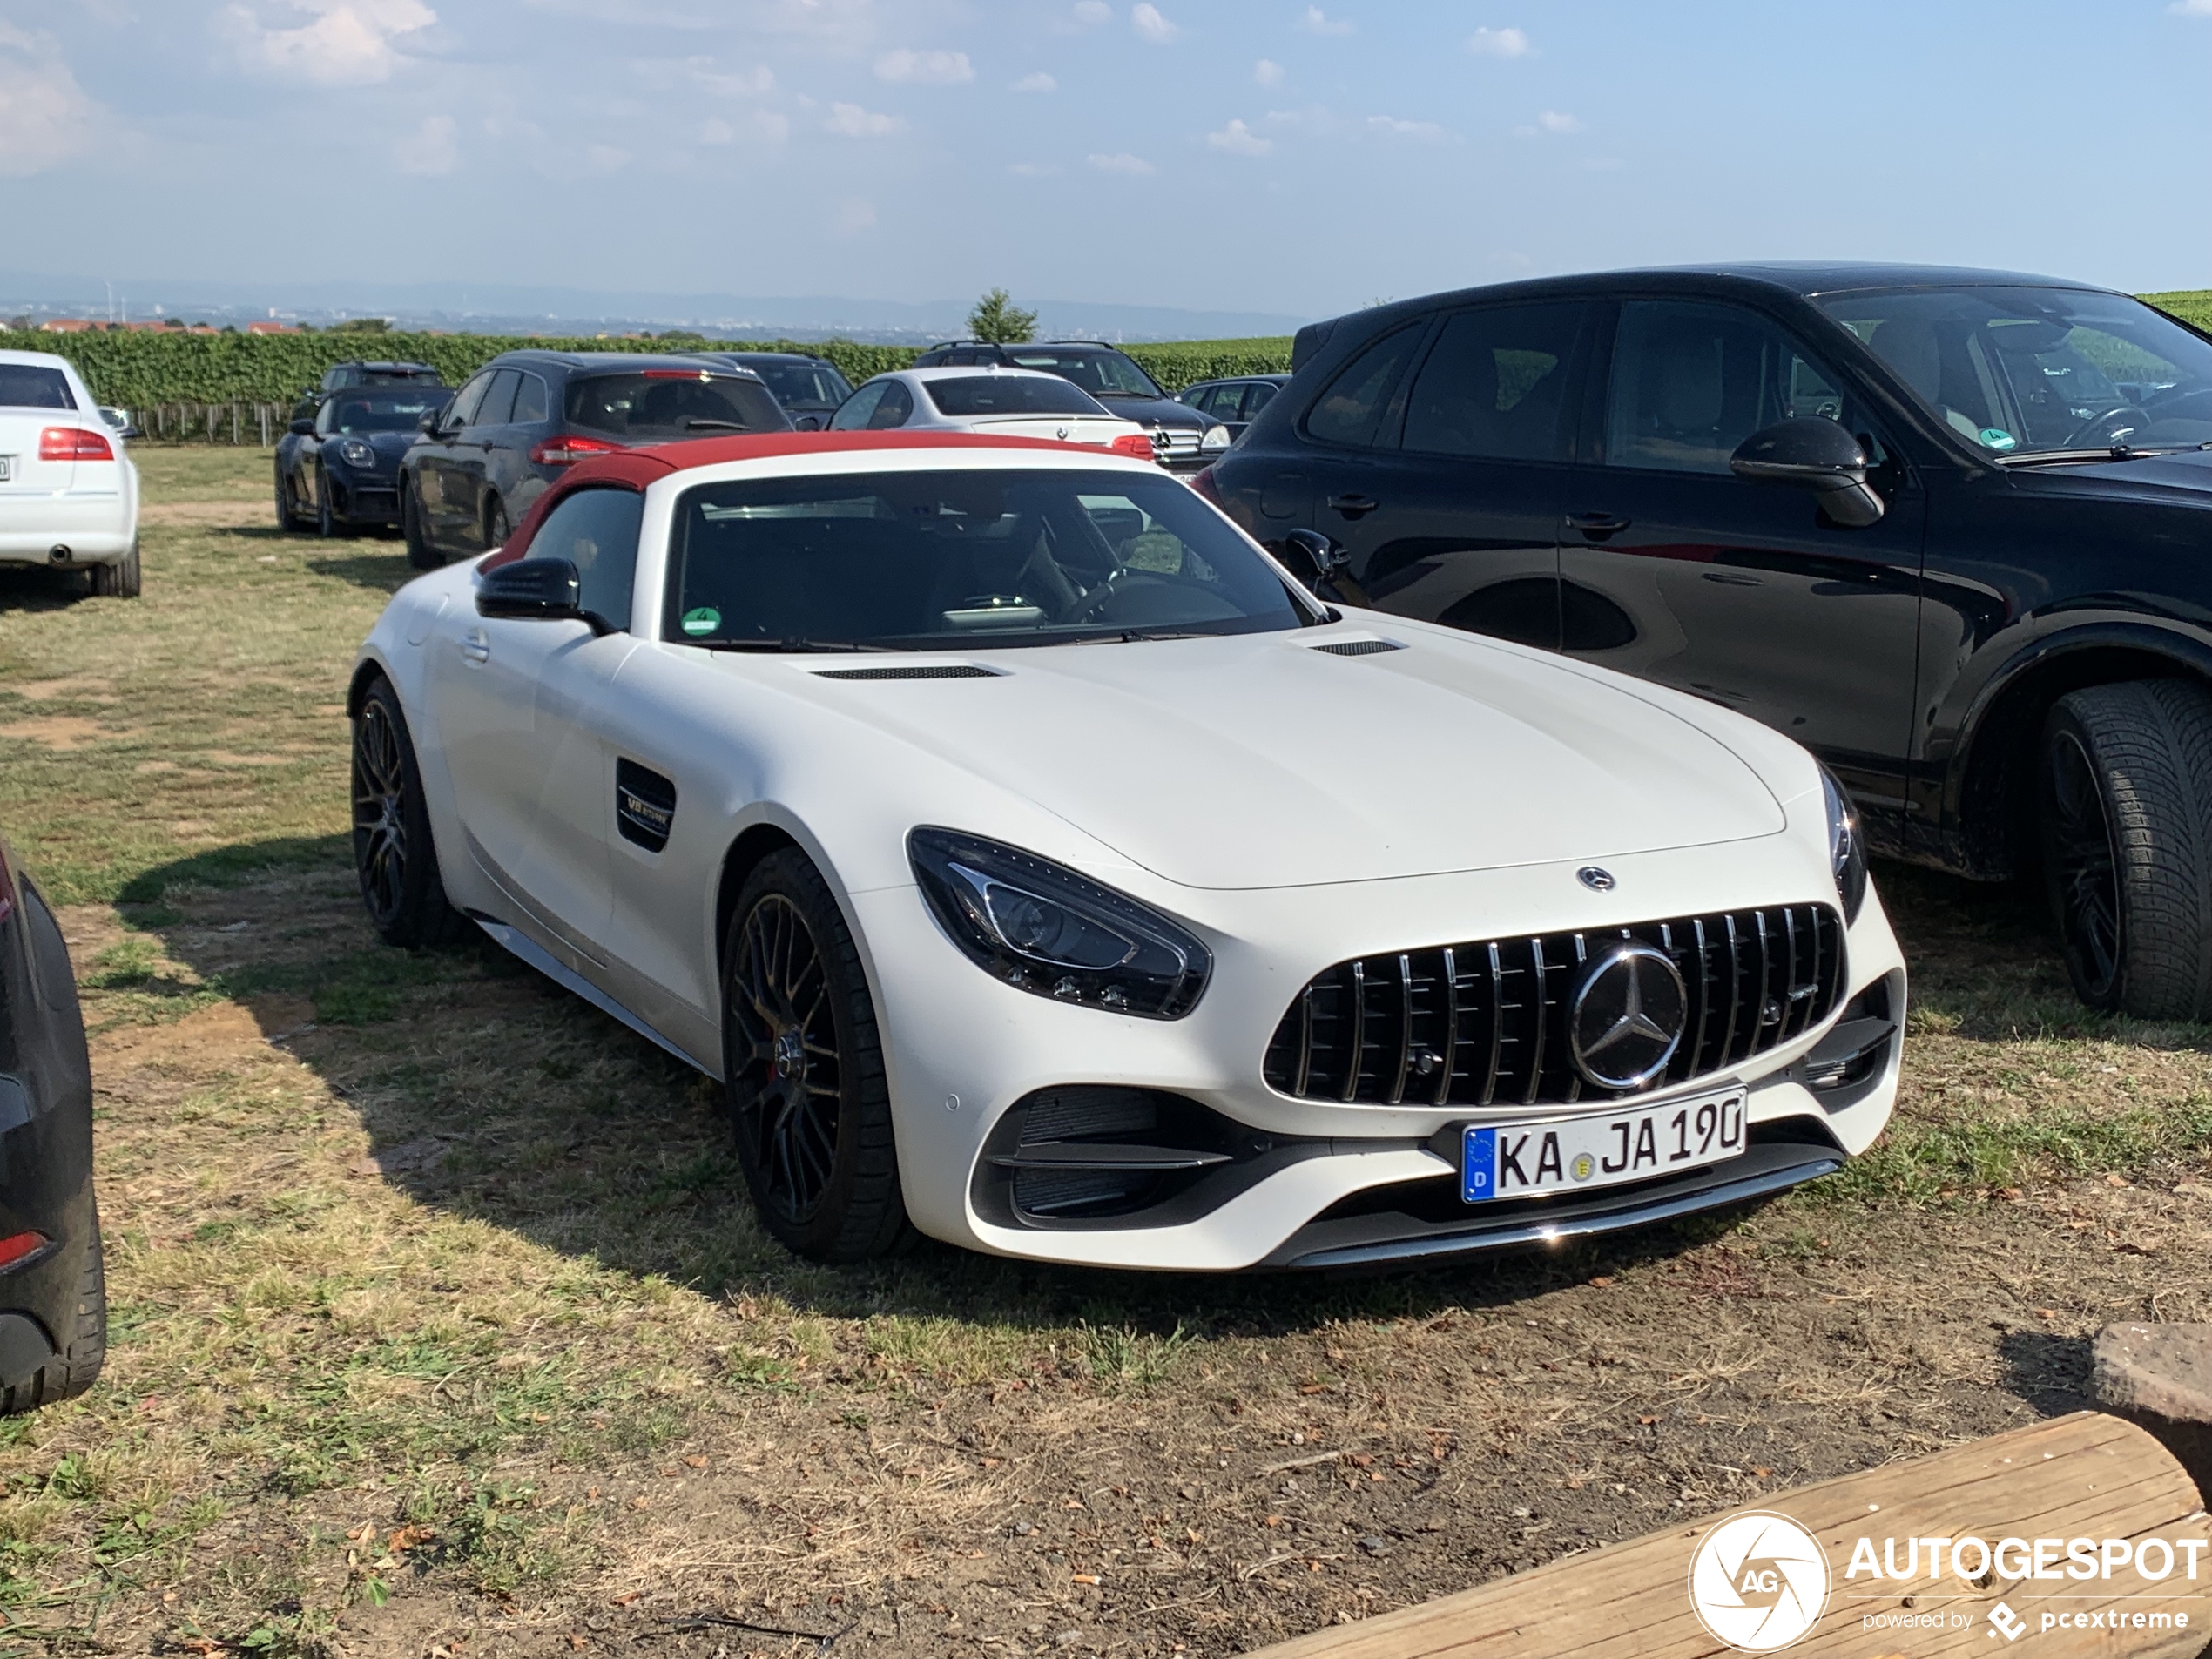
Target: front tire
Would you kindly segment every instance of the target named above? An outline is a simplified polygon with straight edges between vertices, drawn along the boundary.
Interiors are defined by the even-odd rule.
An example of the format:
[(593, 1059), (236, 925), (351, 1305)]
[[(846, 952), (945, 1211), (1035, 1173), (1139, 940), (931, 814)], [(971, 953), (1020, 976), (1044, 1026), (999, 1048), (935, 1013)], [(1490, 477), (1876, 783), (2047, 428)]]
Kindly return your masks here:
[(278, 527), (281, 532), (289, 533), (301, 528), (302, 521), (291, 486), (291, 482), (284, 468), (280, 464), (275, 470), (274, 492), (275, 516)]
[(2090, 1006), (2148, 1019), (2199, 1022), (2212, 1014), (2212, 691), (2178, 678), (2091, 687), (2058, 699), (2046, 723), (2038, 779), (2044, 876), (2068, 971), (2078, 995)]
[(727, 1098), (742, 1170), (764, 1226), (794, 1253), (824, 1263), (853, 1263), (889, 1253), (908, 1237), (879, 1028), (858, 953), (833, 895), (812, 862), (793, 847), (762, 860), (741, 888), (724, 950), (724, 1036)]
[(343, 523), (334, 512), (327, 471), (318, 465), (316, 479), (317, 498), (316, 533), (323, 539), (331, 539), (340, 535), (343, 529)]
[(488, 550), (501, 548), (512, 534), (511, 522), (505, 503), (495, 496), (487, 510), (485, 524), (485, 544)]
[(419, 570), (440, 569), (445, 562), (428, 542), (423, 530), (421, 509), (415, 485), (403, 473), (400, 487), (401, 509), (401, 529), (410, 567)]
[(419, 768), (404, 715), (390, 682), (380, 677), (370, 685), (354, 723), (352, 779), (354, 854), (360, 889), (371, 924), (386, 943), (412, 950), (444, 943), (458, 932), (462, 919), (450, 906), (442, 886)]

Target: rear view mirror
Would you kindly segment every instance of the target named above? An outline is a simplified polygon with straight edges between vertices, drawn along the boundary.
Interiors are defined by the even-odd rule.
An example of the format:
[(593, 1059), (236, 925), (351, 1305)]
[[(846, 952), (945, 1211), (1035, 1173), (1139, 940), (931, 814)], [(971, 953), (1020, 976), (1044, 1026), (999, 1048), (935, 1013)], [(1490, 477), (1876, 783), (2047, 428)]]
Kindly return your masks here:
[(1734, 475), (1750, 481), (1788, 484), (1813, 490), (1819, 506), (1838, 525), (1861, 529), (1879, 521), (1886, 509), (1884, 500), (1866, 482), (1868, 461), (1858, 440), (1838, 422), (1814, 415), (1785, 420), (1753, 433), (1732, 455), (1730, 465)]
[(494, 569), (480, 577), (475, 604), (479, 616), (525, 620), (588, 620), (581, 607), (580, 577), (577, 566), (569, 559), (550, 557), (527, 558)]

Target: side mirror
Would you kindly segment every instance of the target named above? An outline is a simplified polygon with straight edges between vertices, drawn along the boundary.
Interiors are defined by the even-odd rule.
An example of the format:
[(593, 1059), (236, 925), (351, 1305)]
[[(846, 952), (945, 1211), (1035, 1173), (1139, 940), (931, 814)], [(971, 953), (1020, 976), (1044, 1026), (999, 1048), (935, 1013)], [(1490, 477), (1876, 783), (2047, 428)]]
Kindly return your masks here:
[(794, 422), (794, 428), (799, 431), (806, 432), (819, 431), (822, 428), (822, 418), (811, 413), (799, 416)]
[(1838, 421), (1808, 415), (1787, 420), (1755, 432), (1732, 455), (1730, 465), (1734, 475), (1750, 481), (1788, 484), (1813, 490), (1819, 506), (1839, 525), (1861, 529), (1879, 521), (1886, 509), (1883, 499), (1866, 482), (1868, 461), (1858, 442)]
[(303, 418), (296, 418), (290, 421), (288, 428), (291, 434), (300, 435), (311, 435), (314, 430), (314, 422), (312, 419)]
[(580, 577), (577, 566), (570, 560), (551, 556), (524, 559), (491, 570), (479, 578), (475, 604), (479, 616), (525, 620), (589, 620), (581, 607)]
[(415, 426), (418, 432), (426, 435), (436, 433), (439, 428), (440, 411), (430, 411), (419, 416)]
[(1325, 583), (1329, 583), (1349, 568), (1350, 552), (1317, 531), (1300, 528), (1285, 536), (1280, 559), (1309, 590), (1318, 593)]

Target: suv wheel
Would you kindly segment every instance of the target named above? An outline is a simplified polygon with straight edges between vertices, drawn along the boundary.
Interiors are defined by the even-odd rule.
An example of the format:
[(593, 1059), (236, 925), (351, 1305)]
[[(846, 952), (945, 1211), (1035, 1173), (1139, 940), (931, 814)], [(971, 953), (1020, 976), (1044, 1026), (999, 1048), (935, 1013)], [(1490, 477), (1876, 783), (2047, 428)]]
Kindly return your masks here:
[(2080, 999), (2094, 1007), (2148, 1019), (2196, 1021), (2212, 1014), (2212, 690), (2177, 678), (2087, 688), (2060, 698), (2046, 722), (2039, 779), (2041, 841), (2046, 883), (2070, 977)]
[(402, 475), (400, 490), (401, 528), (409, 565), (419, 571), (440, 568), (445, 562), (428, 540), (424, 531), (418, 493), (414, 482)]

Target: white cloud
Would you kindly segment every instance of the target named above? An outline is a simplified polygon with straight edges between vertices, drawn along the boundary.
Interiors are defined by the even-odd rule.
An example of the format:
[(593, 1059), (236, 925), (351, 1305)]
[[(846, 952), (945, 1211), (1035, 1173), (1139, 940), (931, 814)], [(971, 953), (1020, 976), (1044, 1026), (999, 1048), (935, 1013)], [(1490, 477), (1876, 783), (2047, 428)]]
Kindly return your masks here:
[(788, 139), (791, 123), (787, 115), (774, 111), (759, 111), (752, 118), (754, 130), (762, 140), (772, 145), (781, 145)]
[(1102, 0), (1080, 0), (1072, 9), (1072, 18), (1080, 26), (1093, 26), (1109, 22), (1114, 15), (1112, 8)]
[(2212, 0), (2175, 0), (2168, 10), (2177, 15), (2191, 17), (2212, 17)]
[(703, 144), (722, 145), (734, 143), (735, 131), (727, 121), (716, 116), (702, 123), (698, 130), (698, 141)]
[(1260, 157), (1268, 154), (1274, 147), (1271, 140), (1252, 132), (1243, 119), (1231, 119), (1223, 130), (1208, 133), (1205, 141), (1212, 148), (1230, 153), (1251, 157)]
[(1446, 129), (1434, 122), (1401, 119), (1376, 114), (1366, 118), (1369, 130), (1387, 137), (1404, 138), (1429, 142), (1439, 141), (1446, 136)]
[(689, 60), (687, 66), (695, 82), (703, 88), (722, 97), (746, 97), (765, 95), (774, 88), (776, 77), (765, 64), (751, 70), (723, 71), (714, 66), (712, 59), (698, 57)]
[(90, 148), (105, 113), (83, 91), (61, 57), (58, 45), (50, 35), (32, 35), (0, 23), (0, 176), (28, 177)]
[(1176, 39), (1183, 32), (1152, 4), (1146, 3), (1133, 6), (1130, 15), (1131, 24), (1136, 33), (1150, 44), (1166, 44)]
[(219, 15), (219, 29), (231, 40), (244, 66), (256, 71), (323, 85), (375, 84), (388, 78), (402, 56), (393, 43), (436, 23), (436, 14), (420, 0), (287, 0), (282, 9), (287, 18), (311, 13), (313, 20), (293, 27), (269, 27), (248, 4), (228, 4)]
[(839, 203), (832, 216), (832, 225), (839, 233), (848, 236), (854, 235), (874, 226), (877, 222), (877, 212), (871, 202), (860, 199), (848, 199)]
[(1281, 84), (1285, 78), (1285, 70), (1281, 64), (1263, 57), (1255, 64), (1252, 78), (1260, 85), (1272, 87)]
[(1025, 76), (1013, 84), (1013, 91), (1028, 93), (1049, 93), (1057, 90), (1057, 80), (1049, 73), (1036, 71)]
[(401, 172), (423, 176), (437, 176), (454, 172), (459, 163), (456, 122), (448, 115), (426, 117), (413, 132), (400, 140), (395, 148), (397, 164)]
[(1332, 36), (1348, 35), (1354, 32), (1355, 25), (1348, 20), (1332, 20), (1326, 17), (1319, 6), (1308, 5), (1298, 25), (1306, 31), (1318, 35)]
[(1467, 48), (1473, 53), (1511, 59), (1528, 56), (1534, 49), (1527, 35), (1516, 26), (1494, 30), (1486, 26), (1478, 28), (1468, 40)]
[(878, 57), (873, 67), (877, 78), (888, 83), (933, 85), (950, 85), (973, 81), (974, 71), (967, 53), (944, 51), (918, 51), (900, 48)]
[(885, 136), (896, 131), (900, 124), (894, 116), (869, 111), (859, 105), (840, 102), (833, 104), (830, 118), (825, 125), (827, 131), (845, 137), (861, 138)]
[(1579, 118), (1570, 113), (1554, 111), (1544, 111), (1537, 118), (1537, 125), (1546, 132), (1555, 134), (1570, 134), (1585, 131), (1585, 124)]
[(1091, 153), (1088, 158), (1090, 167), (1103, 172), (1131, 176), (1148, 176), (1155, 172), (1153, 165), (1141, 158), (1126, 152), (1110, 154)]
[(584, 152), (584, 169), (587, 174), (593, 176), (608, 176), (618, 171), (631, 159), (631, 152), (619, 147), (601, 144), (588, 145)]

